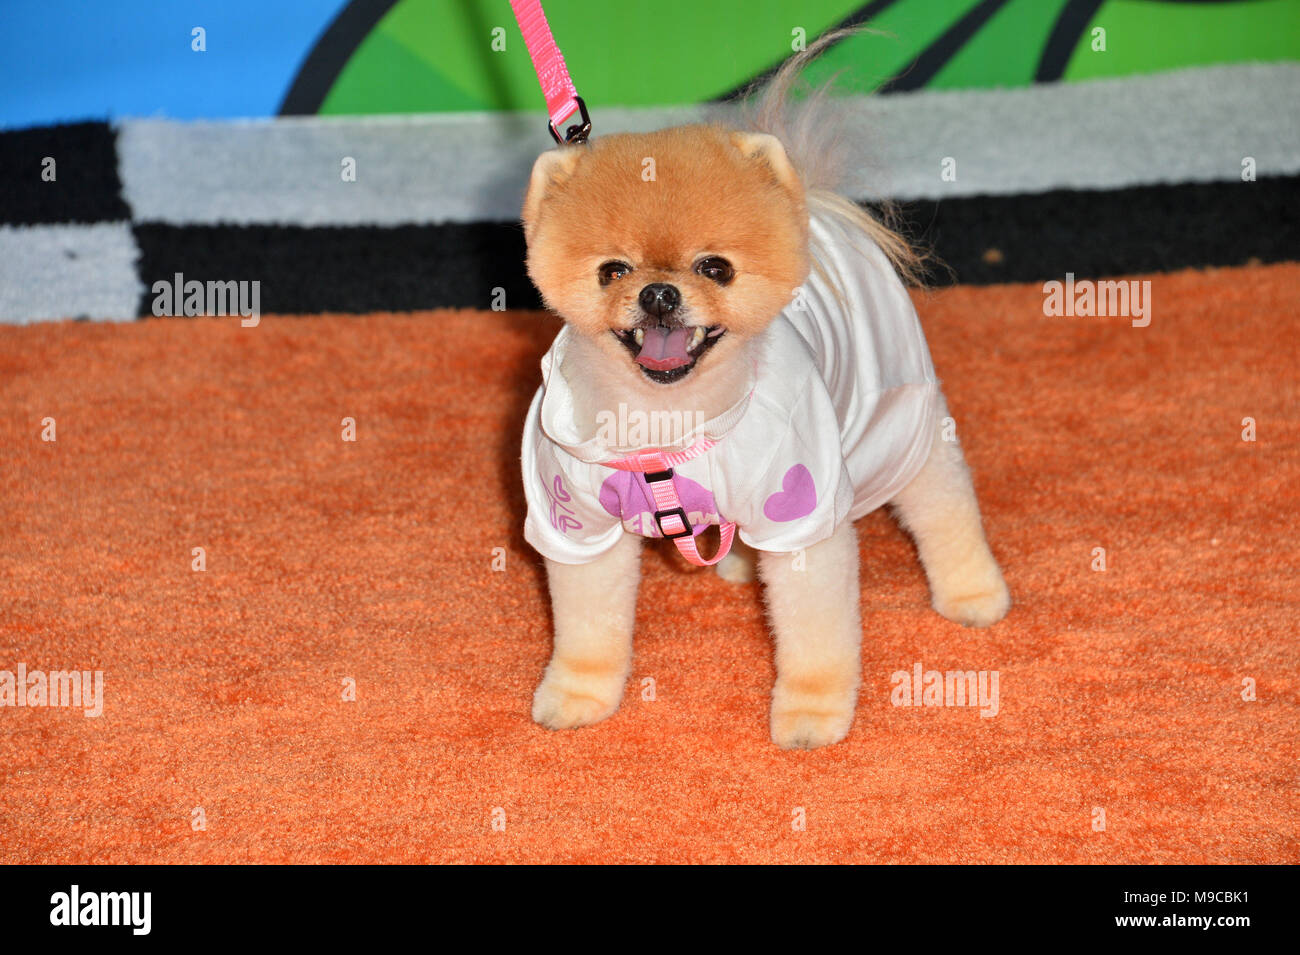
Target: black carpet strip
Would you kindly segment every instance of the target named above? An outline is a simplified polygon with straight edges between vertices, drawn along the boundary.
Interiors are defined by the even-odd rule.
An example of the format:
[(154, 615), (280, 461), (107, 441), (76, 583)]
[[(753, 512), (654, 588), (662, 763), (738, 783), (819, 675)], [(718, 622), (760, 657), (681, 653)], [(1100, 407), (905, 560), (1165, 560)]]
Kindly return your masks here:
[[(906, 204), (901, 210), (904, 229), (947, 266), (930, 272), (933, 284), (1025, 282), (1063, 278), (1068, 271), (1080, 278), (1165, 271), (1181, 268), (1300, 260), (1300, 176), (1256, 181), (1138, 187), (1111, 191), (1057, 191), (1030, 195), (969, 197)], [(139, 273), (145, 288), (139, 314), (152, 315), (152, 283), (182, 273), (187, 280), (259, 280), (264, 313), (360, 312), (458, 307), (539, 308), (540, 302), (523, 269), (524, 244), (521, 229), (514, 223), (451, 224), (392, 227), (180, 226), (146, 223), (133, 226), (141, 254)]]
[(1062, 278), (1067, 271), (1079, 277), (1099, 277), (1197, 267), (1300, 260), (1300, 175), (1245, 182), (1223, 182), (1134, 187), (1103, 191), (1060, 190), (1035, 194), (966, 197), (910, 204), (903, 211), (909, 234), (931, 248), (953, 270), (953, 275), (931, 274), (935, 284), (1025, 282)]
[(118, 173), (114, 133), (105, 122), (82, 123), (8, 131), (0, 135), (0, 224), (19, 225), (120, 221), (130, 218), (129, 209), (122, 197)]
[(183, 273), (185, 281), (259, 281), (262, 313), (359, 312), (417, 310), (445, 307), (491, 308), (495, 303), (504, 308), (539, 308), (541, 303), (523, 268), (525, 248), (521, 226), (513, 223), (450, 224), (389, 227), (213, 226), (182, 226), (148, 223), (133, 226), (141, 256), (137, 271), (145, 288), (139, 315), (151, 315), (155, 281), (173, 281), (175, 273)]

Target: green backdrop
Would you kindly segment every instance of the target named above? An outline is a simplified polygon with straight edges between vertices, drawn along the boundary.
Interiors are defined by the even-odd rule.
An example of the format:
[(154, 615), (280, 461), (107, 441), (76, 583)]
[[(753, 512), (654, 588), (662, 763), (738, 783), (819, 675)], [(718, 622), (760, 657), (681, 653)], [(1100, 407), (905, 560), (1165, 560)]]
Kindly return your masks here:
[[(693, 103), (717, 98), (741, 86), (788, 56), (799, 29), (808, 41), (863, 9), (864, 3), (841, 0), (657, 0), (642, 2), (607, 0), (549, 0), (546, 13), (580, 92), (595, 106)], [(325, 114), (538, 109), (541, 94), (507, 0), (399, 0), (360, 42), (335, 79), (319, 110)], [(1008, 0), (1000, 5), (983, 0), (896, 0), (864, 5), (881, 11), (868, 22), (883, 34), (859, 35), (836, 46), (811, 68), (810, 79), (823, 78), (840, 69), (847, 88), (870, 89), (894, 76), (923, 74), (923, 87), (945, 89), (1023, 86), (1034, 82), (1058, 20), (1071, 0)], [(1300, 0), (1238, 0), (1234, 2), (1177, 2), (1173, 0), (1108, 0), (1082, 6), (1084, 19), (1066, 34), (1073, 41), (1060, 57), (1059, 79), (1068, 81), (1160, 71), (1207, 64), (1300, 59)], [(1105, 51), (1094, 50), (1094, 29), (1105, 30)], [(504, 51), (493, 51), (494, 31), (504, 39)], [(917, 71), (916, 60), (927, 56), (931, 69)]]

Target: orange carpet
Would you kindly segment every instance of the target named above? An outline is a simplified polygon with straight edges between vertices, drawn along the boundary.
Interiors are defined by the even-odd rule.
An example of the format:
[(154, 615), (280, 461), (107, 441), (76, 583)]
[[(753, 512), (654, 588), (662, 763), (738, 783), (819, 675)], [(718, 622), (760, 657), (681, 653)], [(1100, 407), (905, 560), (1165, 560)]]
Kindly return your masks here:
[[(515, 862), (1300, 862), (1300, 659), (1297, 629), (1300, 487), (1300, 265), (1153, 275), (1154, 321), (1142, 330), (1121, 319), (1045, 318), (1039, 285), (953, 289), (917, 298), (1016, 604), (1007, 619), (988, 631), (967, 631), (934, 615), (909, 542), (883, 513), (863, 520), (864, 682), (857, 721), (846, 743), (813, 753), (782, 753), (767, 741), (767, 704), (773, 671), (755, 587), (732, 587), (652, 547), (641, 604), (634, 673), (622, 711), (596, 728), (555, 735), (529, 722), (530, 696), (550, 650), (541, 565), (524, 543), (516, 442), (554, 321), (538, 314), (470, 313), (272, 318), (249, 330), (233, 319), (0, 327), (0, 669), (102, 669), (104, 715), (59, 708), (0, 708), (0, 860), (7, 862)], [(889, 675), (914, 666), (999, 671), (1001, 713), (989, 720), (966, 708), (894, 708)], [(342, 418), (356, 419), (357, 442), (341, 441)], [(192, 571), (192, 548), (205, 547), (206, 571)], [(1242, 441), (1244, 417), (1256, 420), (1257, 441)], [(57, 441), (41, 441), (44, 418), (55, 419)], [(1092, 570), (1095, 547), (1106, 548), (1106, 570)], [(655, 700), (640, 698), (644, 678), (655, 680)]]

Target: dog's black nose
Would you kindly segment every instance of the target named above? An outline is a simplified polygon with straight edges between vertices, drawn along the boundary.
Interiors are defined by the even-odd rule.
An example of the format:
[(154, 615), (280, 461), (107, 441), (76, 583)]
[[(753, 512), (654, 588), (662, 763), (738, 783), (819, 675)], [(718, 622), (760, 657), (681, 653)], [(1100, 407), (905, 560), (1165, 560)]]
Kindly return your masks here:
[(642, 309), (648, 313), (657, 316), (662, 316), (674, 310), (680, 303), (680, 294), (677, 288), (671, 284), (661, 283), (653, 283), (644, 287), (639, 294), (639, 303)]

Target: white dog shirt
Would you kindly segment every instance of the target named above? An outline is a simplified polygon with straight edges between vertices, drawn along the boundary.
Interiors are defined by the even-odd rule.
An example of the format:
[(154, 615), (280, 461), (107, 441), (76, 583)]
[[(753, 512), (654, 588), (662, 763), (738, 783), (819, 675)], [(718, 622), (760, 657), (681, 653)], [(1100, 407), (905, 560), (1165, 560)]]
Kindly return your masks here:
[[(812, 255), (826, 274), (814, 270), (793, 301), (762, 333), (750, 394), (720, 416), (696, 424), (675, 448), (687, 448), (702, 438), (714, 446), (674, 468), (676, 490), (696, 534), (710, 524), (736, 523), (741, 540), (762, 551), (792, 552), (827, 539), (844, 520), (855, 520), (891, 500), (920, 471), (930, 447), (939, 391), (926, 342), (911, 301), (886, 257), (866, 235), (830, 216), (817, 214), (810, 221)], [(528, 508), (524, 538), (545, 557), (566, 565), (590, 562), (612, 547), (624, 531), (649, 537), (662, 536), (652, 514), (656, 507), (642, 473), (611, 468), (609, 462), (653, 444), (656, 423), (612, 410), (597, 436), (583, 439), (574, 424), (572, 391), (561, 370), (571, 331), (566, 324), (542, 360), (543, 384), (534, 397), (524, 429), (522, 460)], [(835, 297), (837, 286), (848, 309)]]

